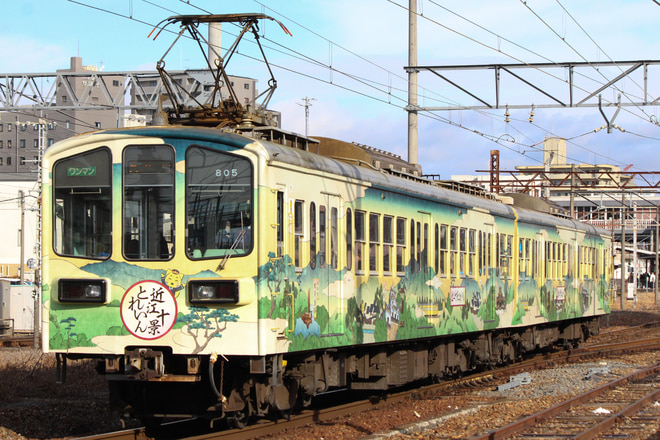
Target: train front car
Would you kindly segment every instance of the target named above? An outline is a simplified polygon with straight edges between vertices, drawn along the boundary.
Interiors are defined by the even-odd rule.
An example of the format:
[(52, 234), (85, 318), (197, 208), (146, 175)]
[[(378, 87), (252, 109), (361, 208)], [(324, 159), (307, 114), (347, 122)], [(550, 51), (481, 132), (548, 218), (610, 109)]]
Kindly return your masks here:
[[(248, 149), (249, 139), (211, 129), (145, 128), (100, 132), (76, 137), (49, 148), (44, 158), (43, 207), (44, 246), (43, 251), (43, 350), (56, 353), (59, 360), (97, 358), (110, 383), (111, 400), (129, 415), (151, 422), (167, 416), (231, 417), (240, 423), (247, 408), (243, 385), (248, 382), (247, 374), (259, 367), (250, 366), (249, 356), (258, 354), (256, 283), (257, 274), (256, 221), (260, 196), (255, 185), (256, 154)], [(264, 234), (276, 234), (269, 224)]]

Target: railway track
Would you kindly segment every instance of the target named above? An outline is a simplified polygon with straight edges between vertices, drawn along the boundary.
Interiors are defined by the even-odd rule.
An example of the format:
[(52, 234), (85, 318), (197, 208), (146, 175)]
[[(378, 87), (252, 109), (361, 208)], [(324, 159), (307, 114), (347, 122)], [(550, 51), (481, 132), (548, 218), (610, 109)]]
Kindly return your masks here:
[[(393, 404), (409, 400), (431, 399), (451, 388), (487, 388), (503, 382), (510, 376), (522, 372), (551, 367), (569, 363), (585, 361), (608, 356), (660, 349), (660, 337), (653, 337), (648, 339), (587, 346), (576, 349), (539, 355), (524, 361), (483, 373), (475, 374), (459, 379), (426, 386), (413, 390), (409, 390), (378, 397), (368, 398), (341, 405), (307, 411), (291, 416), (289, 420), (263, 421), (239, 430), (229, 430), (217, 432), (200, 432), (198, 427), (191, 429), (183, 422), (179, 424), (171, 424), (156, 437), (159, 439), (182, 439), (195, 440), (218, 439), (227, 440), (256, 438), (284, 431), (289, 431), (302, 426), (325, 423), (333, 419), (370, 410), (377, 409), (384, 404)], [(152, 439), (143, 428), (131, 430), (84, 438), (88, 440), (147, 440)], [(478, 438), (506, 438), (493, 433)], [(654, 366), (658, 371), (660, 371), (660, 366)]]
[(644, 435), (651, 422), (656, 422), (660, 416), (660, 406), (657, 402), (660, 395), (660, 363), (608, 383), (600, 387), (567, 400), (550, 408), (536, 413), (516, 422), (473, 438), (473, 440), (490, 440), (516, 438), (568, 438), (582, 440), (594, 439), (601, 435), (608, 434), (608, 438), (622, 436), (630, 439), (633, 433)]

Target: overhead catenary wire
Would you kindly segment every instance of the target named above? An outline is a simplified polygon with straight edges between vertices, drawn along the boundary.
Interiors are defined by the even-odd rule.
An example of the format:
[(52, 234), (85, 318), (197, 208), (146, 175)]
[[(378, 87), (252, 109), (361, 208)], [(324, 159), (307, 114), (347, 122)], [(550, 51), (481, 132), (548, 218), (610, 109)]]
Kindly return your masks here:
[[(349, 86), (341, 84), (335, 81), (331, 81), (297, 70), (290, 69), (280, 65), (275, 64), (274, 67), (318, 81), (320, 81), (333, 86), (388, 105), (392, 105), (392, 100), (401, 104), (393, 106), (398, 108), (402, 108), (407, 99), (397, 95), (398, 92), (404, 93), (404, 89), (394, 86), (390, 83), (386, 84), (379, 82), (343, 71), (327, 63), (322, 62), (299, 52), (293, 51), (285, 47), (273, 40), (267, 38), (268, 41), (283, 48), (280, 52), (296, 57), (317, 66), (334, 72), (371, 89), (371, 93), (357, 90)], [(287, 17), (285, 18), (298, 25), (303, 29), (316, 35), (322, 38), (352, 55), (369, 62), (370, 61), (337, 44)], [(101, 11), (108, 12), (120, 17), (138, 22), (146, 25), (153, 26), (147, 22), (121, 14), (96, 7), (83, 4), (80, 1), (70, 0), (69, 1), (96, 9)], [(446, 119), (426, 112), (421, 112), (422, 116), (454, 126), (461, 126)], [(485, 138), (495, 138), (495, 136), (485, 134), (476, 129), (467, 127), (460, 127), (474, 133), (479, 133)], [(184, 4), (202, 11), (210, 13), (189, 1), (179, 0)], [(146, 3), (174, 13), (175, 11), (163, 7), (147, 0), (142, 0)], [(382, 68), (386, 72), (396, 78), (403, 80), (403, 77), (384, 68)], [(477, 111), (477, 113), (493, 119), (498, 117), (485, 112)], [(595, 156), (601, 156), (603, 154), (581, 147)], [(435, 100), (436, 98), (426, 95), (419, 95), (423, 99)], [(378, 96), (373, 95), (373, 92), (383, 93), (382, 98)], [(264, 4), (256, 0), (255, 2), (265, 8)], [(285, 16), (269, 8), (268, 9), (284, 17)], [(513, 149), (517, 154), (523, 154)], [(249, 58), (247, 54), (240, 54)], [(396, 4), (391, 0), (387, 0), (391, 3)], [(380, 68), (376, 63), (371, 63)], [(551, 129), (545, 131), (551, 133)]]

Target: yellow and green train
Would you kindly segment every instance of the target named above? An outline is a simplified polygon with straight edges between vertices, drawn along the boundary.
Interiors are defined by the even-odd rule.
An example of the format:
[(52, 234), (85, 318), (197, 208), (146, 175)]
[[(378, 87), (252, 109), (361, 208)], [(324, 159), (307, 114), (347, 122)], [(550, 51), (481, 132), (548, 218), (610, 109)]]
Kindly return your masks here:
[(312, 139), (266, 130), (247, 130), (242, 134), (211, 128), (164, 126), (100, 131), (72, 138), (49, 147), (43, 159), (43, 351), (57, 353), (58, 360), (96, 358), (109, 383), (112, 401), (130, 415), (152, 422), (164, 417), (187, 415), (215, 420), (223, 417), (239, 427), (249, 416), (262, 416), (307, 405), (315, 395), (336, 390), (382, 390), (419, 380), (435, 379), (513, 361), (529, 351), (560, 345), (575, 345), (598, 331), (598, 318), (609, 312), (612, 271), (611, 237), (606, 231), (483, 194), (471, 194), (419, 176), (401, 160), (379, 151), (328, 139)]

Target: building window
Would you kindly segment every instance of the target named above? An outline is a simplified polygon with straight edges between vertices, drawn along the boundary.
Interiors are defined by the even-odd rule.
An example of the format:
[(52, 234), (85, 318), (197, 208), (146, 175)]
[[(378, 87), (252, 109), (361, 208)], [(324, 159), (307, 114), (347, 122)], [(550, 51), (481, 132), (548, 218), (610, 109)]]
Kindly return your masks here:
[(101, 127), (101, 122), (95, 122), (95, 128), (100, 129)]
[(20, 127), (20, 131), (26, 131), (27, 127), (26, 124), (21, 124)]
[(54, 141), (54, 139), (50, 138), (48, 138), (47, 145), (49, 146), (53, 145)]
[(0, 124), (0, 132), (3, 132), (4, 130), (4, 126), (1, 122)]
[(19, 159), (19, 163), (21, 166), (25, 165), (25, 157), (20, 157)]
[(0, 149), (4, 148), (3, 147), (3, 142), (4, 141), (0, 140)]
[(62, 103), (66, 103), (67, 101), (67, 96), (62, 96), (61, 99)]
[(0, 157), (0, 166), (3, 165), (3, 159), (4, 158)]
[(11, 148), (12, 146), (12, 142), (11, 140), (7, 140), (7, 148)]
[(7, 131), (10, 132), (12, 131), (12, 125), (10, 122), (7, 126)]
[(34, 139), (33, 142), (33, 146), (34, 148), (38, 148), (38, 139)]
[(119, 81), (117, 80), (113, 80), (112, 85), (115, 87), (119, 87), (120, 85)]
[(11, 156), (10, 156), (8, 157), (7, 158), (7, 165), (11, 165)]
[(20, 138), (19, 143), (20, 148), (25, 148), (26, 144), (26, 143), (25, 139), (21, 139)]
[(66, 128), (69, 129), (70, 129), (70, 122), (68, 119), (65, 123)]
[(251, 89), (250, 88), (250, 84), (249, 83), (245, 83), (244, 85), (244, 89), (247, 90)]

